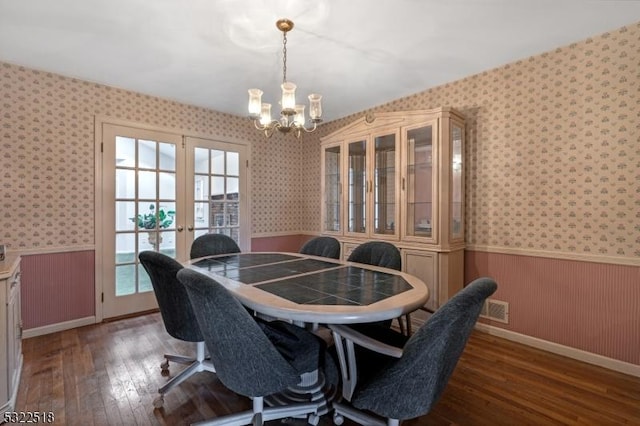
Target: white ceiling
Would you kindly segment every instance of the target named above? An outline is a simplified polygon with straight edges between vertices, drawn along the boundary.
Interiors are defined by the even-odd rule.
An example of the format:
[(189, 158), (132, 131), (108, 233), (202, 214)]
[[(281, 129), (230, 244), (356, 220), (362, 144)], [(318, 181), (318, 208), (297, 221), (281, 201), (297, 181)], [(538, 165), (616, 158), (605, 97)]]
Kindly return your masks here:
[(282, 74), (282, 35), (275, 27), (276, 18), (289, 17), (297, 25), (288, 35), (288, 78), (298, 85), (297, 99), (300, 104), (311, 91), (323, 94), (324, 120), (333, 120), (411, 94), (575, 42), (640, 21), (640, 0), (253, 0), (0, 0), (0, 61), (21, 65), (243, 116), (247, 114), (247, 88), (258, 87), (266, 92), (262, 100), (277, 103)]

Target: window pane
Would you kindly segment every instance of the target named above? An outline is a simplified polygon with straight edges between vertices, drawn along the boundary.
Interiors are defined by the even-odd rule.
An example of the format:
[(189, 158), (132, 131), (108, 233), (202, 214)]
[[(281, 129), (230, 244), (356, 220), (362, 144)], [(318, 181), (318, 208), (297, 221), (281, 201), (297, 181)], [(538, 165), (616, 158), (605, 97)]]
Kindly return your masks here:
[(176, 231), (166, 231), (160, 232), (160, 236), (159, 243), (160, 243), (159, 250), (163, 253), (171, 257), (175, 257), (176, 243)]
[(194, 169), (196, 173), (208, 174), (209, 172), (208, 150), (206, 149), (196, 147), (194, 155)]
[(194, 203), (194, 225), (196, 228), (207, 227), (209, 226), (209, 203)]
[(239, 178), (227, 178), (227, 199), (231, 199), (236, 200), (238, 199), (239, 189)]
[(239, 203), (228, 203), (227, 206), (227, 213), (228, 221), (227, 225), (230, 226), (238, 226), (239, 224)]
[(118, 136), (116, 138), (115, 163), (117, 167), (135, 167), (135, 141), (133, 138), (129, 138)]
[(160, 205), (158, 213), (158, 225), (160, 229), (174, 228), (175, 226), (174, 219), (175, 221), (175, 202), (171, 202), (163, 201)]
[(135, 262), (135, 233), (121, 233), (116, 235), (116, 264), (126, 263), (130, 263)]
[(175, 158), (176, 157), (175, 148), (176, 148), (174, 144), (164, 143), (159, 143), (159, 148), (160, 152), (159, 161), (160, 163), (159, 168), (163, 170), (172, 171), (176, 171)]
[(148, 171), (138, 171), (138, 198), (145, 199), (154, 199), (157, 197), (156, 190), (156, 173)]
[(146, 271), (143, 267), (138, 267), (138, 292), (140, 293), (149, 292), (153, 290), (152, 284), (151, 283), (150, 278)]
[(225, 203), (221, 202), (215, 202), (211, 204), (211, 225), (215, 227), (225, 226)]
[(171, 173), (159, 172), (159, 199), (175, 199), (176, 195), (175, 186), (176, 188), (175, 180), (176, 182), (176, 177), (175, 173)]
[(136, 265), (128, 265), (116, 266), (115, 271), (116, 271), (115, 276), (116, 285), (115, 292), (116, 296), (122, 296), (127, 295), (134, 294), (135, 290), (135, 281)]
[(227, 175), (238, 176), (239, 174), (239, 153), (235, 152), (227, 152)]
[(117, 201), (115, 205), (115, 225), (116, 231), (121, 231), (134, 230), (136, 221), (135, 214), (135, 202), (131, 201)]
[(156, 168), (156, 142), (152, 141), (139, 140), (138, 147), (138, 167), (143, 168)]
[(213, 176), (211, 180), (211, 200), (218, 200), (223, 199), (225, 192), (225, 186), (224, 188), (225, 181), (224, 177), (217, 177)]
[(116, 198), (135, 198), (135, 170), (120, 169), (116, 169), (116, 181), (115, 194)]
[(208, 181), (208, 176), (196, 175), (194, 178), (194, 201), (208, 201), (209, 194)]
[(216, 174), (223, 175), (225, 172), (224, 162), (225, 158), (225, 151), (211, 150), (211, 158), (212, 166), (211, 173)]

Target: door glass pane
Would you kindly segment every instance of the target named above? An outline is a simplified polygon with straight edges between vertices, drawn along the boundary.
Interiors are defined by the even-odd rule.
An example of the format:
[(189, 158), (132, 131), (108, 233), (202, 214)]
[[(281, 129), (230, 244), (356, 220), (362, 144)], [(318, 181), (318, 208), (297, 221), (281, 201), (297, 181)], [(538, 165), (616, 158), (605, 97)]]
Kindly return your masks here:
[(136, 265), (132, 264), (128, 264), (120, 265), (116, 264), (116, 270), (115, 277), (116, 285), (115, 290), (116, 296), (122, 296), (134, 294), (136, 291), (136, 282), (135, 278), (136, 270)]
[(240, 175), (239, 174), (239, 153), (235, 152), (227, 152), (227, 175), (236, 176)]
[(325, 186), (324, 201), (324, 212), (325, 216), (324, 227), (324, 231), (340, 231), (341, 227), (340, 218), (341, 202), (341, 184), (340, 167), (341, 163), (340, 146), (325, 148), (324, 155), (324, 181)]
[(224, 151), (215, 150), (211, 150), (211, 174), (225, 175), (225, 158)]
[(209, 228), (209, 203), (205, 202), (206, 203), (198, 203), (196, 202), (194, 206), (194, 222), (195, 228)]
[(432, 238), (432, 226), (434, 217), (433, 206), (433, 185), (434, 179), (433, 130), (431, 125), (407, 131), (407, 235)]
[(156, 199), (156, 171), (138, 171), (138, 198), (145, 199)]
[(144, 168), (151, 169), (156, 168), (156, 142), (152, 141), (139, 140), (138, 145), (138, 168)]
[(151, 291), (153, 290), (149, 275), (148, 275), (146, 271), (143, 267), (139, 267), (138, 270), (138, 293), (142, 293)]
[(225, 179), (227, 183), (226, 188), (226, 199), (231, 200), (237, 200), (238, 198), (239, 186), (239, 178), (233, 177)]
[(159, 175), (159, 199), (176, 199), (176, 173), (171, 173), (161, 172), (157, 175)]
[(135, 170), (125, 169), (116, 169), (116, 177), (115, 198), (135, 198)]
[[(149, 140), (137, 140), (130, 138), (116, 137), (115, 204), (115, 252), (116, 283), (115, 292), (116, 296), (132, 295), (136, 293), (152, 291), (149, 279), (138, 261), (138, 253), (147, 250), (159, 250), (175, 258), (176, 238), (175, 232), (176, 186), (176, 152), (173, 144)], [(156, 165), (161, 167), (166, 171), (161, 171)]]
[(176, 154), (176, 148), (174, 144), (164, 143), (159, 143), (159, 169), (167, 171), (176, 171), (176, 160), (175, 162)]
[(209, 153), (207, 149), (200, 148), (196, 147), (194, 153), (194, 169), (195, 173), (200, 173), (209, 174), (209, 163), (208, 159)]
[(194, 238), (205, 233), (221, 233), (232, 236), (239, 244), (240, 208), (239, 201), (240, 181), (240, 152), (214, 149), (195, 148), (194, 164), (198, 173), (194, 179)]
[(115, 163), (117, 167), (135, 167), (135, 139), (120, 136), (116, 136)]
[(454, 124), (452, 128), (452, 180), (451, 184), (452, 188), (452, 218), (451, 229), (452, 239), (463, 238), (463, 225), (462, 221), (463, 215), (463, 145), (463, 129), (458, 125)]
[(396, 225), (395, 211), (396, 201), (396, 187), (395, 180), (396, 172), (395, 168), (396, 152), (396, 134), (375, 137), (374, 143), (375, 147), (374, 172), (374, 232), (377, 234), (394, 234)]
[(348, 147), (348, 232), (362, 233), (366, 232), (365, 221), (366, 223), (366, 192), (368, 188), (367, 182), (366, 165), (366, 140), (350, 143)]
[(136, 225), (135, 212), (135, 202), (131, 201), (116, 201), (115, 206), (116, 211), (115, 218), (115, 223), (116, 231), (123, 231), (134, 230)]

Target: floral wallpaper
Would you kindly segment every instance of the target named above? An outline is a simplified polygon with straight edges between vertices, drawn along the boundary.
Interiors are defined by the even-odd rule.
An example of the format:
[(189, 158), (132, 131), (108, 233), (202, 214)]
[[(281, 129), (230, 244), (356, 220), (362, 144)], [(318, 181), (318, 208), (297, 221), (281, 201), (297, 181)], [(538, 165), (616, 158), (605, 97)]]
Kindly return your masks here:
[(223, 139), (244, 140), (251, 144), (252, 208), (252, 232), (253, 236), (319, 232), (320, 226), (320, 137), (349, 123), (368, 112), (413, 110), (449, 106), (460, 110), (467, 118), (466, 165), (466, 240), (471, 247), (496, 247), (638, 259), (640, 252), (640, 23), (418, 93), (323, 125), (318, 132), (304, 135), (301, 140), (276, 135), (266, 140), (245, 118), (0, 62), (0, 242), (15, 250), (83, 246), (94, 244), (94, 115), (106, 116)]
[(94, 244), (94, 117), (98, 115), (167, 128), (179, 129), (191, 134), (204, 135), (223, 140), (244, 140), (252, 145), (250, 166), (253, 185), (252, 191), (253, 233), (297, 233), (300, 229), (297, 207), (301, 200), (300, 175), (300, 141), (275, 135), (267, 141), (248, 119), (123, 90), (0, 62), (0, 177), (0, 243), (8, 245), (9, 250), (70, 248)]
[[(532, 251), (574, 253), (639, 260), (640, 250), (640, 23), (525, 59), (395, 101), (323, 126), (323, 135), (332, 132), (369, 112), (413, 110), (449, 106), (459, 110), (467, 117), (466, 164), (466, 242), (473, 247), (513, 248)], [(308, 206), (319, 206), (319, 161), (312, 161), (311, 152), (318, 149), (320, 133), (313, 148), (307, 147), (305, 170), (312, 171), (304, 183)], [(321, 216), (309, 207), (302, 223), (308, 229), (318, 229)]]

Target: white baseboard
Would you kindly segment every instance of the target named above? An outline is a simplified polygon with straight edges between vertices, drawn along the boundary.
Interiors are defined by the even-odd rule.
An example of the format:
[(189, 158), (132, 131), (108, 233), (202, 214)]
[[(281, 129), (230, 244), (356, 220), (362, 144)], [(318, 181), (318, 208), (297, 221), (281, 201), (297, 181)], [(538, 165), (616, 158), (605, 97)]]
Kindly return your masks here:
[(640, 378), (640, 365), (628, 363), (578, 349), (547, 341), (482, 323), (477, 323), (475, 329), (480, 331), (499, 337), (549, 352), (605, 368)]
[(91, 317), (86, 317), (69, 321), (24, 330), (22, 335), (23, 339), (29, 338), (52, 333), (66, 330), (83, 326), (95, 324), (96, 322), (96, 316), (89, 316)]

